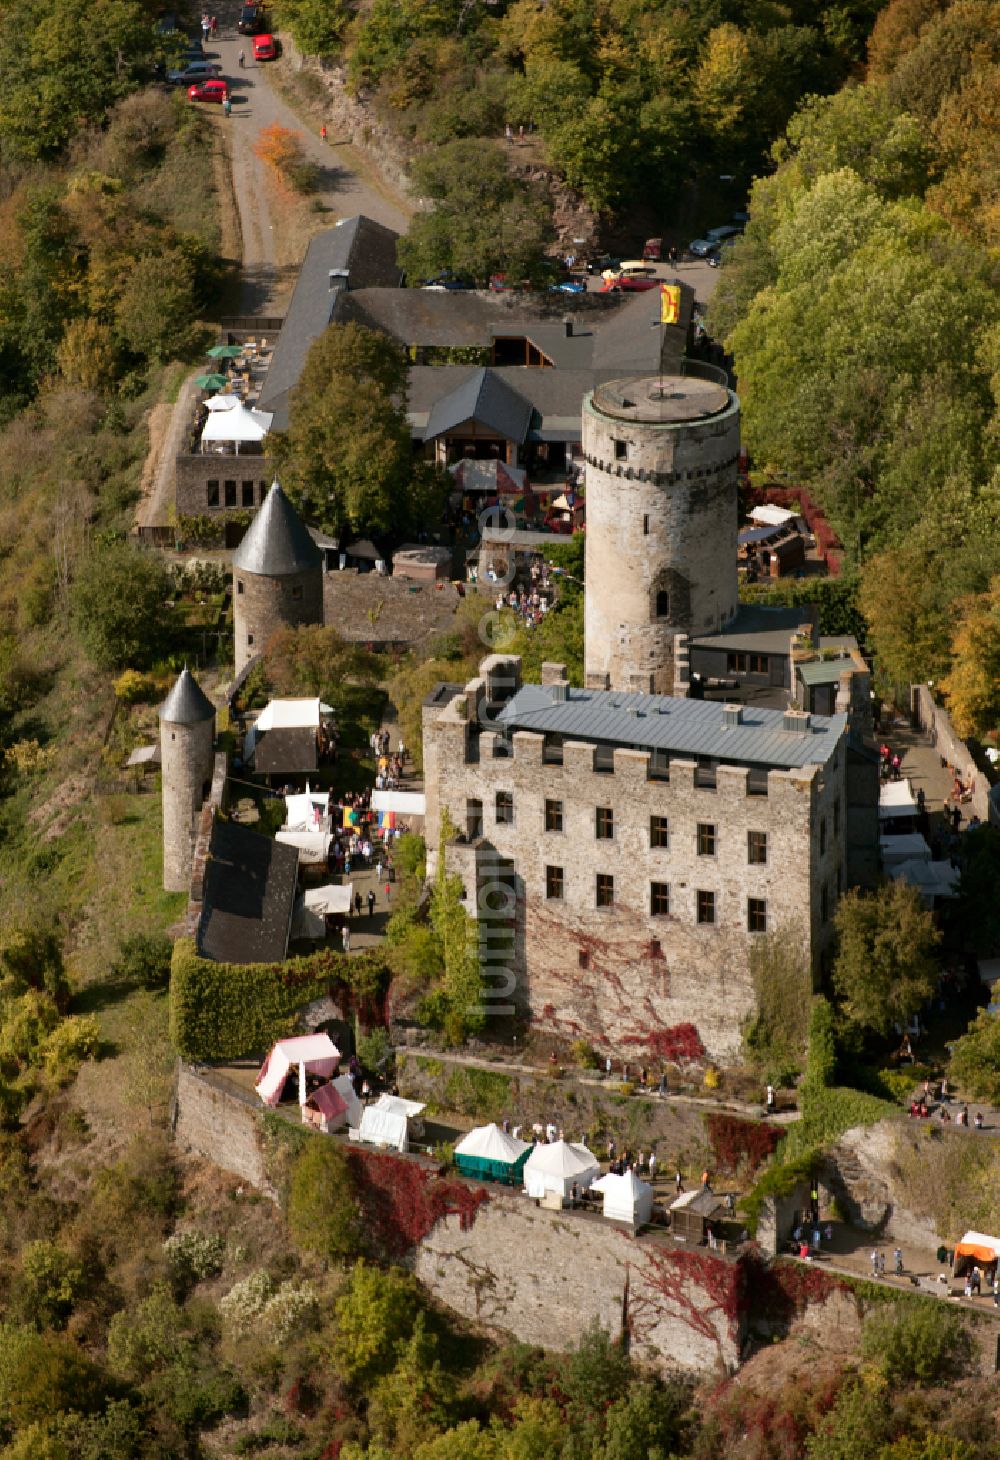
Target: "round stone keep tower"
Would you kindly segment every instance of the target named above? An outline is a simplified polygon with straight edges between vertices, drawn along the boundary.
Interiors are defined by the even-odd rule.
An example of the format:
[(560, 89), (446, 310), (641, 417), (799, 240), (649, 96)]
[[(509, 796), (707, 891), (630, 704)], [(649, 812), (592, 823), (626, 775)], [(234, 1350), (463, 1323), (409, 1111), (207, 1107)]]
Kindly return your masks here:
[(190, 885), (195, 821), (210, 788), (213, 770), (215, 709), (186, 666), (159, 710), (161, 750), (164, 863), (163, 884), (166, 891), (187, 891)]
[(675, 693), (675, 637), (718, 632), (737, 610), (737, 469), (739, 449), (739, 403), (721, 371), (697, 364), (685, 375), (615, 380), (599, 386), (584, 399), (582, 436), (586, 468), (586, 508), (585, 666), (587, 687), (667, 694)]
[(235, 663), (237, 675), (265, 646), (277, 628), (323, 623), (323, 556), (276, 480), (233, 556), (233, 584)]

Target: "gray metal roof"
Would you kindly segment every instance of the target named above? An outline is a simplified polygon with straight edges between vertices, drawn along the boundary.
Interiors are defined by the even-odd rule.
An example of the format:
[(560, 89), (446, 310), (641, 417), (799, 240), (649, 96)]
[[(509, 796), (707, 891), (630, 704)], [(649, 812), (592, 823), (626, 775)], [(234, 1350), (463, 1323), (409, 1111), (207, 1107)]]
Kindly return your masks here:
[(481, 368), (474, 371), (450, 392), (435, 402), (423, 434), (425, 440), (432, 440), (454, 429), (466, 421), (472, 420), (495, 431), (505, 439), (523, 443), (526, 439), (532, 416), (532, 403), (491, 368)]
[(566, 700), (557, 699), (552, 688), (532, 685), (523, 687), (499, 712), (498, 720), (509, 733), (518, 730), (560, 734), (564, 738), (646, 750), (663, 750), (683, 756), (704, 756), (725, 762), (789, 769), (827, 762), (845, 730), (846, 716), (811, 716), (808, 730), (784, 730), (782, 711), (753, 706), (742, 706), (742, 724), (726, 726), (722, 703), (635, 693), (570, 689)]
[(268, 576), (284, 576), (321, 567), (323, 560), (321, 552), (276, 479), (233, 556), (233, 568), (244, 572)]
[(856, 661), (846, 655), (826, 660), (819, 659), (796, 664), (796, 672), (806, 686), (812, 686), (838, 682), (842, 674), (851, 672), (858, 667)]
[(186, 666), (185, 666), (164, 702), (159, 706), (158, 713), (160, 719), (171, 724), (196, 724), (215, 718), (215, 708)]
[[(260, 409), (270, 410), (298, 382), (310, 345), (327, 328), (338, 297), (349, 289), (383, 286), (393, 289), (399, 284), (400, 272), (395, 260), (398, 234), (365, 216), (354, 216), (315, 236), (309, 245), (258, 401)], [(273, 426), (283, 428), (287, 402), (282, 402), (282, 421)], [(346, 270), (348, 278), (330, 277)]]
[(810, 605), (796, 607), (741, 604), (732, 620), (717, 634), (691, 636), (690, 648), (714, 649), (788, 655), (790, 651), (790, 636), (802, 625), (816, 623), (816, 608)]

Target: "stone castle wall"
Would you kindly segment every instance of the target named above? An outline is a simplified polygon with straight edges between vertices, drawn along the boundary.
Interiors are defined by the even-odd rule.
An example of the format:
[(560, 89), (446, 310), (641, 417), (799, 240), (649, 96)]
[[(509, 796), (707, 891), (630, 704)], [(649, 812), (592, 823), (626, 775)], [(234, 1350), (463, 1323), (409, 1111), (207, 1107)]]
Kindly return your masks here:
[(201, 1157), (244, 1180), (275, 1201), (278, 1197), (267, 1177), (257, 1116), (261, 1106), (255, 1095), (241, 1091), (210, 1072), (197, 1070), (179, 1061), (177, 1068), (174, 1111), (174, 1135), (177, 1145), (183, 1152)]
[(321, 565), (303, 572), (276, 577), (270, 577), (234, 570), (233, 598), (234, 612), (235, 666), (237, 675), (253, 657), (264, 652), (271, 636), (281, 627), (323, 623), (323, 575)]
[(263, 501), (270, 484), (272, 472), (266, 458), (259, 455), (231, 455), (193, 453), (178, 455), (175, 459), (175, 508), (178, 515), (200, 515), (223, 516), (228, 512), (256, 510)]
[(190, 884), (196, 819), (213, 778), (215, 718), (190, 725), (161, 722), (160, 731), (162, 774), (163, 836), (163, 886), (168, 891), (187, 891)]
[[(739, 1048), (744, 1021), (754, 1008), (749, 966), (748, 897), (765, 900), (769, 929), (800, 929), (816, 975), (832, 931), (832, 913), (844, 857), (844, 751), (826, 767), (769, 773), (766, 795), (748, 794), (747, 768), (718, 766), (714, 788), (703, 784), (693, 761), (671, 760), (668, 780), (650, 779), (648, 754), (616, 748), (611, 772), (596, 768), (593, 745), (566, 742), (561, 764), (548, 763), (543, 736), (520, 731), (513, 735), (513, 757), (493, 758), (494, 736), (472, 731), (485, 691), (477, 680), (425, 724), (428, 848), (432, 864), (444, 809), (459, 830), (469, 832), (468, 803), (481, 802), (483, 847), (460, 841), (448, 848), (449, 865), (464, 879), (468, 911), (482, 912), (483, 870), (490, 847), (512, 871), (517, 906), (512, 909), (513, 968), (519, 988), (515, 1002), (529, 1009), (537, 1028), (564, 1035), (585, 1037), (624, 1057), (656, 1031), (691, 1022), (712, 1058), (726, 1059)], [(698, 890), (716, 893), (716, 925), (700, 926), (695, 915)], [(749, 864), (748, 832), (767, 833), (767, 863)], [(597, 874), (614, 876), (614, 906), (596, 907)], [(716, 855), (698, 855), (698, 825), (716, 827)], [(613, 812), (614, 836), (609, 841), (596, 837), (597, 808)], [(652, 845), (650, 816), (667, 817), (669, 846)], [(669, 915), (652, 914), (652, 884), (669, 888)], [(546, 831), (546, 801), (562, 804), (562, 831)], [(497, 792), (513, 797), (513, 821), (497, 821)], [(548, 897), (547, 868), (561, 868), (563, 897)]]

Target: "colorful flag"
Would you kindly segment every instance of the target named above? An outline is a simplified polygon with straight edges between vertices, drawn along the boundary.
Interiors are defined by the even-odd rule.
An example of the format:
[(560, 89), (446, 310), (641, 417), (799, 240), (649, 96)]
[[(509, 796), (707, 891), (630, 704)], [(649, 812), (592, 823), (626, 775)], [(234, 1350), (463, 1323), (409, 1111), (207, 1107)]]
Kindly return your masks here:
[(660, 323), (665, 324), (678, 324), (680, 316), (681, 291), (679, 285), (662, 285), (660, 290), (661, 302)]

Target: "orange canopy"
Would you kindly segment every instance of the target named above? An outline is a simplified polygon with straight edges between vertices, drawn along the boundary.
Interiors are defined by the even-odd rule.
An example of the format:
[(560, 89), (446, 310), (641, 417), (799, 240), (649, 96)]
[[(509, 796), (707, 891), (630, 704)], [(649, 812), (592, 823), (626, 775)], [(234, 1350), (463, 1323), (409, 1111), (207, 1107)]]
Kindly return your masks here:
[(988, 1265), (997, 1261), (998, 1255), (994, 1248), (968, 1242), (960, 1242), (955, 1249), (956, 1258), (960, 1256), (969, 1257), (984, 1265)]

